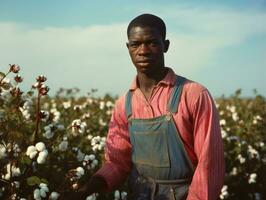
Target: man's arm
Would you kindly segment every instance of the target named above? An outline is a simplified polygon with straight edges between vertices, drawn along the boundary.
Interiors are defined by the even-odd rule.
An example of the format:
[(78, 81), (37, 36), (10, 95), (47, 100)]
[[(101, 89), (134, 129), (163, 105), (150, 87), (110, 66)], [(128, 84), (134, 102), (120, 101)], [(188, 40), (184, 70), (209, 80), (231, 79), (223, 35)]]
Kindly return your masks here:
[(194, 150), (197, 157), (198, 161), (188, 195), (187, 200), (214, 200), (218, 198), (224, 179), (224, 154), (219, 121), (219, 116), (212, 98), (207, 90), (203, 90), (200, 94), (194, 105), (193, 110), (193, 121), (194, 129), (193, 133), (194, 137)]

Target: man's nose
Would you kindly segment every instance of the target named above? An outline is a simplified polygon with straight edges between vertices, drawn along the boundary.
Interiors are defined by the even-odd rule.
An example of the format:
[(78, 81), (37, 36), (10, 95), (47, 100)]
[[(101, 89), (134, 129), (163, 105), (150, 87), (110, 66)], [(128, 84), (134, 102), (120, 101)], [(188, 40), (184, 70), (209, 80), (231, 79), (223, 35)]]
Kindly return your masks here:
[(145, 55), (150, 54), (150, 49), (148, 45), (146, 44), (142, 44), (139, 46), (139, 50), (138, 54), (141, 55)]

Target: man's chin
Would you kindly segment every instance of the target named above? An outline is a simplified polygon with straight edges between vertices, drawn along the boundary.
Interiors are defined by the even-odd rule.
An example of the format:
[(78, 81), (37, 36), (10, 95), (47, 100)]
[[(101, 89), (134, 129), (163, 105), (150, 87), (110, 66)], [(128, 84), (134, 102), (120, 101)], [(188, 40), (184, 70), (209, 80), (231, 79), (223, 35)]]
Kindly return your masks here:
[(144, 72), (142, 73), (147, 72), (148, 72), (152, 70), (152, 66), (153, 65), (149, 64), (144, 63), (146, 64), (141, 64), (136, 66), (136, 67), (139, 72)]

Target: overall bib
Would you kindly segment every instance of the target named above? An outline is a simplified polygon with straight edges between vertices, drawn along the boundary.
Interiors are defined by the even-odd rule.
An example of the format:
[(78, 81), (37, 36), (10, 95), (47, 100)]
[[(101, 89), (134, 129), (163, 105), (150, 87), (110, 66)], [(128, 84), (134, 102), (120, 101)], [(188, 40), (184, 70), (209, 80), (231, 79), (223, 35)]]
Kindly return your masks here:
[(182, 90), (185, 78), (177, 76), (177, 81), (172, 91), (172, 93), (167, 106), (167, 114), (153, 118), (143, 119), (131, 118), (132, 112), (131, 100), (132, 96), (130, 90), (127, 94), (126, 99), (126, 113), (128, 120), (129, 131), (132, 148), (132, 159), (133, 165), (129, 179), (129, 189), (130, 187), (129, 199), (136, 200), (181, 200), (186, 199), (188, 193), (188, 189), (191, 182), (194, 171), (193, 166), (188, 156), (173, 120), (173, 114), (177, 112), (178, 105)]

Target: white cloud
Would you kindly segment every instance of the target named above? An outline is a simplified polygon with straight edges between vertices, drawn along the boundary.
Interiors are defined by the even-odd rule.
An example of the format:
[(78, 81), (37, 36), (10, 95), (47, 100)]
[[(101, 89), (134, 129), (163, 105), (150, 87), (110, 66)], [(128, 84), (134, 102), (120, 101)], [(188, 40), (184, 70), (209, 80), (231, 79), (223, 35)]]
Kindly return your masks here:
[[(67, 88), (76, 86), (80, 88), (84, 91), (88, 91), (91, 88), (98, 88), (102, 94), (108, 92), (115, 94), (121, 93), (127, 89), (135, 73), (134, 68), (130, 62), (125, 44), (126, 40), (126, 28), (127, 24), (118, 24), (102, 25), (86, 27), (47, 27), (37, 28), (24, 24), (6, 23), (0, 22), (0, 49), (1, 61), (0, 59), (1, 72), (10, 63), (15, 63), (22, 66), (22, 74), (25, 78), (25, 85), (29, 88), (34, 81), (34, 77), (40, 74), (48, 75), (48, 85), (55, 90), (62, 86)], [(162, 15), (167, 16), (168, 38), (170, 38), (171, 44), (169, 51), (166, 56), (166, 61), (167, 65), (172, 66), (182, 74), (190, 74), (207, 65), (222, 48), (240, 44), (257, 34), (266, 34), (266, 27), (264, 24), (266, 20), (266, 14), (255, 12), (239, 12), (231, 10), (212, 10), (202, 9), (182, 8), (173, 10), (170, 9), (166, 12), (161, 11)]]
[[(22, 66), (22, 72), (25, 78), (25, 83), (29, 88), (35, 77), (40, 74), (45, 74), (48, 78), (48, 86), (50, 82), (51, 88), (68, 87), (78, 86), (86, 92), (93, 88), (97, 88), (104, 93), (107, 92), (121, 92), (121, 90), (114, 90), (115, 84), (121, 85), (129, 79), (122, 78), (122, 82), (118, 79), (116, 74), (124, 74), (129, 71), (130, 63), (125, 44), (126, 40), (125, 33), (121, 32), (126, 29), (124, 24), (115, 24), (103, 26), (81, 27), (65, 28), (47, 27), (39, 29), (16, 24), (0, 23), (0, 53), (2, 58), (0, 62), (1, 66), (7, 66), (8, 63), (16, 63)], [(135, 72), (132, 68), (131, 75)]]
[(188, 74), (203, 67), (208, 65), (214, 57), (216, 55), (220, 53), (223, 48), (240, 44), (246, 42), (251, 37), (261, 34), (266, 35), (266, 29), (265, 23), (266, 19), (266, 14), (253, 11), (238, 11), (223, 9), (210, 10), (195, 8), (184, 8), (180, 9), (168, 9), (167, 12), (163, 13), (171, 24), (169, 37), (171, 40), (174, 48), (170, 49), (168, 62), (171, 64), (178, 63), (179, 67), (178, 68), (182, 73)]

